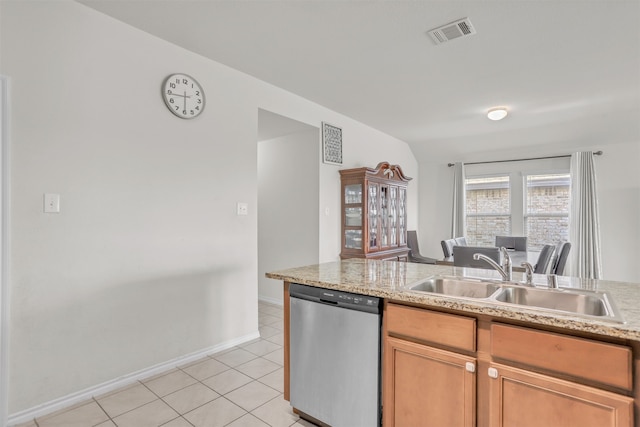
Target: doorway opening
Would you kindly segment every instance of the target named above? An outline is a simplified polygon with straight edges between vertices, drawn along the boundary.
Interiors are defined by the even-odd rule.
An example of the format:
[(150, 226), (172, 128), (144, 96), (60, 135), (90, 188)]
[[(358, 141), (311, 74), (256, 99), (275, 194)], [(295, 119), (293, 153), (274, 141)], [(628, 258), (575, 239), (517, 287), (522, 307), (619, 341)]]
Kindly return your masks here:
[(282, 287), (273, 280), (264, 277), (266, 272), (304, 265), (315, 264), (319, 261), (319, 189), (320, 156), (319, 128), (264, 110), (259, 109), (258, 117), (258, 300), (283, 305)]

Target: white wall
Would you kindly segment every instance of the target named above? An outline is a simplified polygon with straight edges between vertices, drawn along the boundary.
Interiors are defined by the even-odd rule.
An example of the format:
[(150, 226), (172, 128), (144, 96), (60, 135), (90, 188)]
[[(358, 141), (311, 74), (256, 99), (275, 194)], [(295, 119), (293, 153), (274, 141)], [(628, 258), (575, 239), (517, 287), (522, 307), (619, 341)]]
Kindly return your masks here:
[[(637, 260), (640, 256), (640, 168), (636, 167), (640, 156), (640, 142), (628, 142), (594, 146), (584, 146), (573, 151), (603, 150), (605, 155), (596, 157), (597, 188), (598, 192), (601, 224), (601, 242), (603, 250), (603, 270), (605, 279), (633, 282), (640, 282), (640, 271), (637, 267)], [(450, 237), (451, 223), (451, 207), (452, 169), (443, 162), (438, 163), (422, 162), (420, 166), (420, 226), (419, 233), (421, 252), (428, 256), (442, 257), (440, 241)], [(525, 162), (515, 162), (470, 166), (466, 168), (467, 175), (500, 172), (556, 170), (569, 167), (569, 159), (557, 159)], [(536, 156), (535, 152), (522, 152), (520, 153), (493, 153), (493, 159), (532, 157)], [(483, 159), (468, 158), (463, 160), (469, 162), (491, 159), (492, 154), (488, 153)]]
[(637, 263), (640, 258), (640, 169), (638, 165), (640, 158), (640, 141), (625, 143), (587, 147), (585, 151), (602, 149), (605, 155), (596, 157), (597, 188), (599, 201), (603, 271), (603, 277), (610, 280), (616, 280), (640, 283), (640, 270)]
[(0, 74), (0, 208), (0, 314), (0, 426), (5, 424), (8, 414), (8, 346), (9, 316), (8, 311), (9, 307), (8, 280), (10, 276), (8, 271), (9, 265), (9, 243), (8, 226), (9, 222), (8, 209), (10, 196), (8, 192), (9, 188), (9, 134), (10, 80), (4, 76)]
[[(374, 166), (380, 161), (398, 162), (409, 176), (418, 177), (417, 162), (407, 144), (304, 99), (158, 39), (79, 4), (67, 1), (19, 2), (0, 2), (0, 73), (13, 78), (12, 149), (12, 252), (10, 374), (10, 413), (16, 413), (170, 359), (246, 337), (257, 332), (257, 116), (260, 108), (318, 127), (323, 120), (343, 127), (345, 167)], [(339, 167), (321, 164), (319, 168), (319, 256), (322, 261), (339, 259)], [(159, 93), (164, 77), (180, 71), (199, 79), (209, 101), (203, 114), (195, 120), (181, 120), (168, 113)], [(61, 214), (42, 214), (42, 194), (49, 192), (61, 194)], [(417, 179), (409, 187), (409, 226), (417, 223)], [(249, 216), (236, 216), (236, 202), (249, 203)], [(274, 289), (282, 285), (272, 280)]]
[(320, 154), (319, 129), (258, 142), (258, 295), (260, 299), (281, 305), (283, 301), (282, 289), (264, 276), (266, 272), (293, 267), (318, 263), (319, 253), (319, 171)]

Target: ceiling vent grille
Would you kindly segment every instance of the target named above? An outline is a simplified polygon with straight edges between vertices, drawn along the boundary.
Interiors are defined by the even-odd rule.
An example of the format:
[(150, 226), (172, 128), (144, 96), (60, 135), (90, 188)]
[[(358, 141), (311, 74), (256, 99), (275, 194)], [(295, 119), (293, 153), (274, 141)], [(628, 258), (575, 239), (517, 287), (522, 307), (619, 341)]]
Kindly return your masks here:
[(468, 18), (463, 18), (463, 19), (456, 21), (435, 29), (431, 30), (428, 32), (436, 44), (440, 44), (460, 37), (472, 35), (476, 33), (475, 29)]

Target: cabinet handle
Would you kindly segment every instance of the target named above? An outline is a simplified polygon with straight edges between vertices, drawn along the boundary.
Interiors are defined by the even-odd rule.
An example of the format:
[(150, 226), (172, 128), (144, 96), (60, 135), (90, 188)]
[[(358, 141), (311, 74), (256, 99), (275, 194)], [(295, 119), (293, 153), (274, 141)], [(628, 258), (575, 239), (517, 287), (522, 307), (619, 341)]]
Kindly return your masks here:
[(465, 367), (466, 371), (471, 372), (469, 373), (474, 373), (475, 371), (475, 363), (471, 362), (466, 362)]
[(488, 369), (488, 376), (495, 379), (498, 378), (498, 372), (496, 368), (491, 367), (489, 368)]

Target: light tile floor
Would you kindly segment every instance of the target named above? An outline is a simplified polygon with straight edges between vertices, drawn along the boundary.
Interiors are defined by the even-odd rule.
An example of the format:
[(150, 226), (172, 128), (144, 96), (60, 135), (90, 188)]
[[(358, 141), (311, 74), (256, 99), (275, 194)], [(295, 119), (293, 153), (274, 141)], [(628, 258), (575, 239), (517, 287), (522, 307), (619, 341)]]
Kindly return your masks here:
[(189, 364), (141, 381), (58, 412), (21, 424), (17, 427), (206, 427), (228, 426), (233, 427), (265, 427), (314, 426), (293, 413), (288, 402), (283, 399), (283, 312), (280, 306), (259, 302), (259, 327), (261, 338), (219, 353), (213, 354)]

